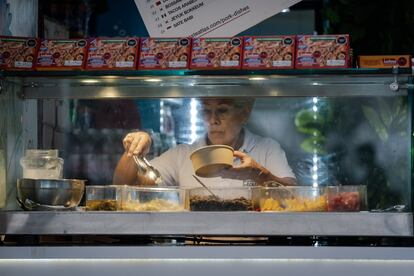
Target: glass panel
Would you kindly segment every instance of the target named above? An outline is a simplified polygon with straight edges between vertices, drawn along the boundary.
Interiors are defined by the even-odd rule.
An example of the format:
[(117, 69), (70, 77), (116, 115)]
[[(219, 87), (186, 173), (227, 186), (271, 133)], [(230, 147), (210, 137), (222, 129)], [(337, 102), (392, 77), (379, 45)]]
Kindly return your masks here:
[(4, 207), (7, 210), (16, 208), (16, 179), (21, 176), (21, 168), (18, 162), (23, 154), (24, 135), (23, 126), (25, 124), (22, 120), (23, 109), (23, 101), (17, 97), (20, 91), (20, 86), (0, 81), (2, 88), (0, 92), (0, 186), (0, 201), (3, 201), (5, 196), (6, 200)]
[[(358, 97), (336, 98), (306, 97), (284, 98), (238, 98), (246, 102), (254, 100), (253, 110), (245, 127), (255, 134), (277, 140), (286, 153), (287, 159), (299, 184), (313, 186), (336, 185), (366, 185), (368, 190), (368, 199), (369, 209), (383, 209), (399, 204), (410, 205), (411, 182), (410, 159), (410, 116), (407, 97)], [(151, 159), (180, 144), (186, 144), (202, 139), (209, 128), (208, 121), (211, 117), (224, 118), (227, 111), (218, 109), (209, 110), (199, 99), (193, 98), (171, 99), (137, 99), (124, 100), (66, 100), (58, 101), (58, 117), (52, 125), (41, 122), (43, 138), (42, 148), (59, 148), (65, 161), (64, 177), (88, 179), (88, 184), (111, 184), (115, 167), (124, 150), (122, 140), (128, 132), (140, 129), (150, 132), (153, 143), (147, 158)], [(234, 124), (227, 127), (230, 132)]]
[(7, 120), (6, 98), (4, 94), (0, 94), (0, 208), (4, 207), (6, 203), (6, 148)]
[(16, 76), (29, 77), (55, 76), (64, 77), (70, 77), (105, 76), (184, 76), (213, 75), (220, 76), (225, 75), (232, 76), (239, 75), (237, 76), (277, 75), (306, 76), (318, 74), (325, 75), (357, 75), (390, 74), (396, 73), (403, 74), (410, 74), (412, 69), (406, 68), (397, 68), (393, 69), (383, 68), (328, 68), (326, 69), (294, 69), (272, 70), (125, 70), (85, 71), (8, 71), (0, 72), (1, 76), (12, 77)]
[[(413, 88), (409, 81), (411, 71), (399, 69), (398, 76), (390, 69), (354, 69), (306, 70), (272, 70), (252, 71), (248, 70), (216, 71), (169, 70), (161, 71), (102, 71), (92, 72), (88, 71), (58, 72), (3, 72), (10, 83), (16, 83), (16, 77), (22, 77), (23, 97), (29, 99), (48, 99), (65, 98), (78, 99), (149, 98), (218, 97), (228, 96), (235, 97), (246, 97), (305, 96), (335, 97), (340, 96), (384, 96), (407, 95), (407, 88)], [(397, 86), (391, 86), (396, 82)]]

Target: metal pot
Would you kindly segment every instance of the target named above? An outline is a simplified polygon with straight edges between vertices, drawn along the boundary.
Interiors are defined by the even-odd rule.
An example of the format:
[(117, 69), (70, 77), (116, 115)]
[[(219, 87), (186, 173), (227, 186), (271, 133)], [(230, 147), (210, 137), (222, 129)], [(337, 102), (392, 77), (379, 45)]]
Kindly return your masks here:
[(73, 209), (78, 206), (82, 198), (85, 187), (85, 180), (73, 179), (32, 179), (25, 178), (17, 180), (17, 199), (22, 208), (28, 210), (62, 210)]

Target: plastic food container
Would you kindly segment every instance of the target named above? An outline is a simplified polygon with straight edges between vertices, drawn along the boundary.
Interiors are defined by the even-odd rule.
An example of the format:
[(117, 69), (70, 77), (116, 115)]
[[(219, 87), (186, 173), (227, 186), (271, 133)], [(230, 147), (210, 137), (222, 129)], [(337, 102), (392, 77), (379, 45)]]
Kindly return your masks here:
[(362, 185), (347, 185), (345, 186), (330, 186), (326, 187), (328, 211), (337, 212), (353, 212), (362, 211), (367, 209), (367, 193), (366, 186)]
[[(256, 187), (243, 187), (209, 188), (210, 191), (200, 186), (200, 188), (189, 189), (188, 194), (189, 209), (192, 211), (253, 211), (258, 209), (258, 197), (260, 194), (260, 188)], [(214, 193), (213, 196), (210, 192)]]
[(23, 178), (36, 179), (62, 179), (63, 175), (63, 166), (64, 162), (63, 159), (58, 157), (58, 150), (40, 150), (37, 149), (33, 150), (26, 150), (25, 156), (21, 158), (20, 163), (23, 169)]
[(224, 169), (229, 168), (233, 166), (233, 154), (234, 150), (232, 147), (224, 145), (212, 145), (210, 146), (202, 147), (198, 149), (191, 153), (190, 158), (196, 175), (202, 177), (214, 177), (218, 173)]
[(269, 187), (261, 189), (260, 202), (260, 211), (273, 211), (296, 212), (320, 212), (327, 211), (327, 206), (325, 189), (321, 187), (299, 186), (290, 186), (286, 187)]
[(146, 187), (124, 186), (122, 189), (121, 210), (124, 211), (185, 211), (185, 199), (186, 191), (177, 187)]
[(99, 186), (86, 186), (86, 211), (117, 211), (120, 207), (120, 203), (122, 186), (115, 185)]

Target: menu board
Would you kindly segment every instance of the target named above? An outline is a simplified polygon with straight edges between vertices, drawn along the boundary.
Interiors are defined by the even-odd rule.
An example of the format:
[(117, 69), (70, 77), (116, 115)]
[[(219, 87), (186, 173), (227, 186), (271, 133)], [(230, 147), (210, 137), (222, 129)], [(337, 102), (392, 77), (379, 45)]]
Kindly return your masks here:
[(302, 0), (242, 0), (232, 1), (210, 0), (134, 0), (151, 37), (229, 37), (234, 36), (243, 31), (295, 4)]

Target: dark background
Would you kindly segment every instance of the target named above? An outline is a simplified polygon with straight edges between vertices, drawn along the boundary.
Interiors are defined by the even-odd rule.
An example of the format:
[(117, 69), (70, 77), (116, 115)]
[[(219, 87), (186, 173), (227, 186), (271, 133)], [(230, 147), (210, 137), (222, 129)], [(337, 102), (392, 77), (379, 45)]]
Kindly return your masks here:
[[(351, 38), (351, 46), (354, 51), (354, 56), (361, 54), (414, 54), (414, 0), (408, 0), (318, 0), (304, 0), (291, 8), (291, 12), (278, 14), (241, 33), (241, 35), (266, 35), (310, 33), (325, 34), (349, 33)], [(118, 36), (149, 36), (133, 0), (62, 0), (58, 1), (50, 0), (39, 0), (39, 36), (44, 37), (45, 18), (65, 27), (69, 32), (69, 37)]]

